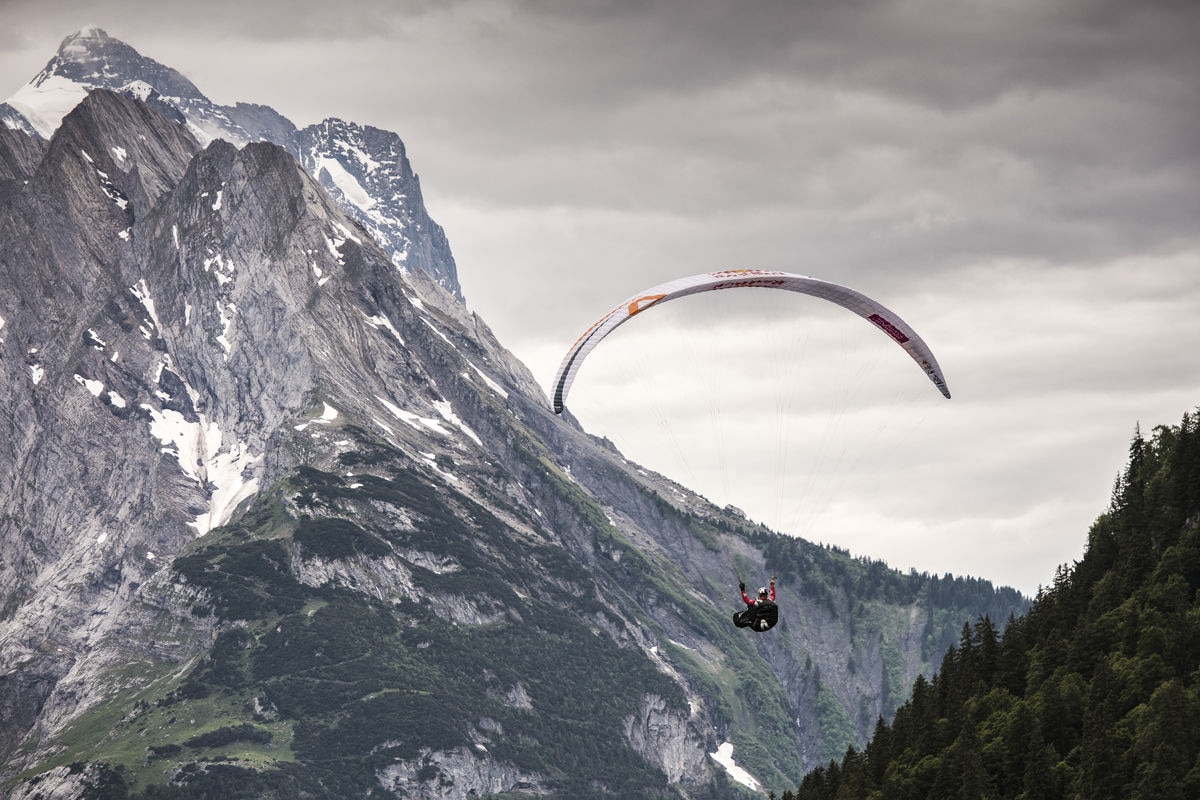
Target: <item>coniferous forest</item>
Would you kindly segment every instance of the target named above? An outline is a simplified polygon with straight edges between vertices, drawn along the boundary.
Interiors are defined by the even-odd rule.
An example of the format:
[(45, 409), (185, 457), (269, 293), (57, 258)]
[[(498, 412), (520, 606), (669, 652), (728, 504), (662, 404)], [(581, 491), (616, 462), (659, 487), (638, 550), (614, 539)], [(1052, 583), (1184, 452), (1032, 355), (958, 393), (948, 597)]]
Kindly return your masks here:
[(948, 650), (934, 679), (918, 678), (909, 701), (899, 708), (891, 725), (880, 722), (864, 750), (849, 749), (842, 760), (810, 772), (796, 792), (785, 792), (781, 800), (831, 800), (835, 798), (1052, 800), (1183, 800), (1200, 797), (1200, 425), (1199, 411), (1185, 415), (1179, 426), (1159, 426), (1148, 439), (1138, 431), (1131, 442), (1128, 462), (1115, 483), (1109, 508), (1092, 524), (1084, 556), (1071, 567), (1060, 567), (1051, 586), (1040, 591), (1027, 616), (1009, 620), (1001, 637), (994, 622), (984, 617), (963, 628), (960, 642)]

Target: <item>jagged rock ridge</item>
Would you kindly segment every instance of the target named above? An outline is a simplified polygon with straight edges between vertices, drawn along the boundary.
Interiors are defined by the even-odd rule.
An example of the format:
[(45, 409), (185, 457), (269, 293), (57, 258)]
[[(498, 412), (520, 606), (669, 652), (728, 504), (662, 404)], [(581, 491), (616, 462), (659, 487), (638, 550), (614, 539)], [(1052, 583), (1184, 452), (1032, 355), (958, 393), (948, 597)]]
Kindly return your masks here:
[(417, 175), (412, 170), (399, 137), (383, 130), (332, 119), (299, 130), (291, 121), (268, 106), (240, 102), (228, 107), (213, 103), (194, 84), (177, 71), (143, 55), (94, 25), (67, 37), (43, 70), (0, 107), (0, 121), (6, 127), (49, 139), (63, 117), (91, 89), (102, 88), (125, 93), (142, 100), (169, 119), (184, 122), (202, 145), (220, 137), (238, 146), (265, 140), (288, 148), (385, 249), (398, 269), (422, 269), (459, 300), (463, 299), (454, 260), (442, 228), (427, 215)]

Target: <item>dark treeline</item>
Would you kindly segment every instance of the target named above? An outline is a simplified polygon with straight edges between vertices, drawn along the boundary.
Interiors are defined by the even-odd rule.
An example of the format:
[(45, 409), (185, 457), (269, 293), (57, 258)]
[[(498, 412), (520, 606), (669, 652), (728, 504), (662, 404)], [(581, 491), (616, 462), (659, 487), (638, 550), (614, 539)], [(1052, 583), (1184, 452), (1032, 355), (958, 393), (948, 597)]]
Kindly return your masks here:
[(787, 584), (797, 587), (797, 594), (810, 598), (834, 616), (851, 615), (851, 619), (861, 615), (861, 604), (877, 602), (906, 606), (921, 605), (926, 608), (926, 622), (921, 641), (921, 659), (931, 663), (957, 642), (955, 621), (981, 614), (997, 620), (1006, 620), (1013, 614), (1025, 611), (1029, 606), (1029, 599), (1012, 587), (996, 587), (988, 580), (947, 574), (943, 576), (912, 570), (901, 572), (889, 567), (884, 561), (852, 556), (848, 550), (828, 545), (816, 549), (801, 540), (769, 533), (765, 530), (751, 540), (762, 548), (768, 564)]
[(890, 725), (881, 720), (865, 750), (849, 749), (842, 760), (810, 772), (796, 792), (786, 791), (781, 800), (829, 800), (845, 798), (915, 798), (1047, 800), (1062, 798), (1097, 800), (1185, 800), (1200, 794), (1200, 414), (1186, 414), (1179, 426), (1159, 426), (1148, 441), (1138, 432), (1131, 443), (1128, 464), (1115, 483), (1110, 506), (1091, 527), (1084, 557), (1070, 568), (1060, 567), (1051, 587), (1042, 589), (1026, 616), (1008, 620), (1002, 635), (989, 617), (963, 627), (959, 643), (948, 650), (933, 680), (919, 678)]

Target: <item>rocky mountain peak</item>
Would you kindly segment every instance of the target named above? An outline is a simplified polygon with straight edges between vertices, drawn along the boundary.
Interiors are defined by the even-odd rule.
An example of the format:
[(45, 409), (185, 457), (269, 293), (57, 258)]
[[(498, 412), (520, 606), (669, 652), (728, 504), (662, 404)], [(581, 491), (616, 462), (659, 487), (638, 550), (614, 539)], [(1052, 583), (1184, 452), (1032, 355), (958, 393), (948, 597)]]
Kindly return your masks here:
[(65, 38), (59, 47), (56, 55), (32, 82), (39, 86), (56, 77), (87, 86), (116, 89), (138, 81), (152, 85), (161, 95), (190, 100), (200, 100), (204, 97), (198, 88), (179, 72), (143, 55), (123, 41), (112, 37), (98, 26), (90, 25)]
[(138, 211), (147, 212), (177, 181), (200, 144), (185, 128), (166, 119), (143, 103), (131, 102), (128, 97), (98, 88), (86, 96), (65, 118), (56, 136), (51, 140), (43, 169), (61, 169), (72, 163), (86, 172), (109, 198), (132, 218)]
[[(403, 143), (395, 133), (330, 118), (299, 132), (292, 122), (268, 106), (240, 102), (228, 107), (213, 103), (187, 78), (91, 25), (64, 39), (56, 55), (38, 75), (0, 106), (0, 120), (5, 127), (49, 139), (64, 118), (91, 90), (104, 89), (125, 94), (144, 102), (167, 119), (182, 123), (201, 146), (220, 138), (240, 147), (253, 142), (268, 141), (287, 148), (385, 249), (397, 270), (423, 270), (459, 301), (464, 300), (454, 259), (444, 232), (426, 211), (418, 178), (406, 156)], [(0, 140), (0, 165), (17, 159), (15, 155), (5, 156), (4, 142)]]
[(385, 250), (396, 267), (404, 271), (418, 269), (432, 276), (445, 290), (462, 300), (456, 267), (445, 233), (429, 216), (425, 208), (419, 180), (407, 157), (404, 144), (396, 134), (377, 128), (330, 118), (296, 133), (295, 148), (299, 161), (364, 227)]
[(125, 43), (109, 36), (101, 27), (89, 26), (65, 38), (46, 66), (0, 108), (0, 117), (10, 127), (29, 127), (48, 140), (68, 112), (94, 87), (119, 91), (130, 85), (148, 85), (163, 96), (176, 98), (179, 103), (192, 103), (203, 100), (203, 96), (193, 84), (177, 71), (142, 55)]

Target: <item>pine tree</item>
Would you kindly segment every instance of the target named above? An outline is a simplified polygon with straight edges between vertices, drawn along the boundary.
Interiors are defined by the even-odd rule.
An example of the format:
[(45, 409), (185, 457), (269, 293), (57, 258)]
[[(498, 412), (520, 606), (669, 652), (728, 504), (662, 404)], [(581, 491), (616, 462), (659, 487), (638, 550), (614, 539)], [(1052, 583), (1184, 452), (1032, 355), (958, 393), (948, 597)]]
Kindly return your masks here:
[[(963, 625), (958, 644), (948, 649), (934, 678), (918, 677), (908, 702), (898, 708), (890, 726), (880, 721), (866, 750), (808, 775), (795, 800), (822, 800), (839, 795), (870, 798), (985, 798), (1027, 800), (1067, 797), (1091, 800), (1181, 800), (1200, 797), (1200, 411), (1185, 415), (1180, 427), (1159, 427), (1148, 441), (1138, 426), (1129, 448), (1129, 461), (1115, 482), (1111, 504), (1090, 528), (1086, 555), (1077, 563), (1059, 567), (1050, 586), (1042, 589), (1026, 617), (1009, 620), (1001, 637), (988, 617)], [(932, 581), (929, 591), (954, 592), (954, 580)]]

